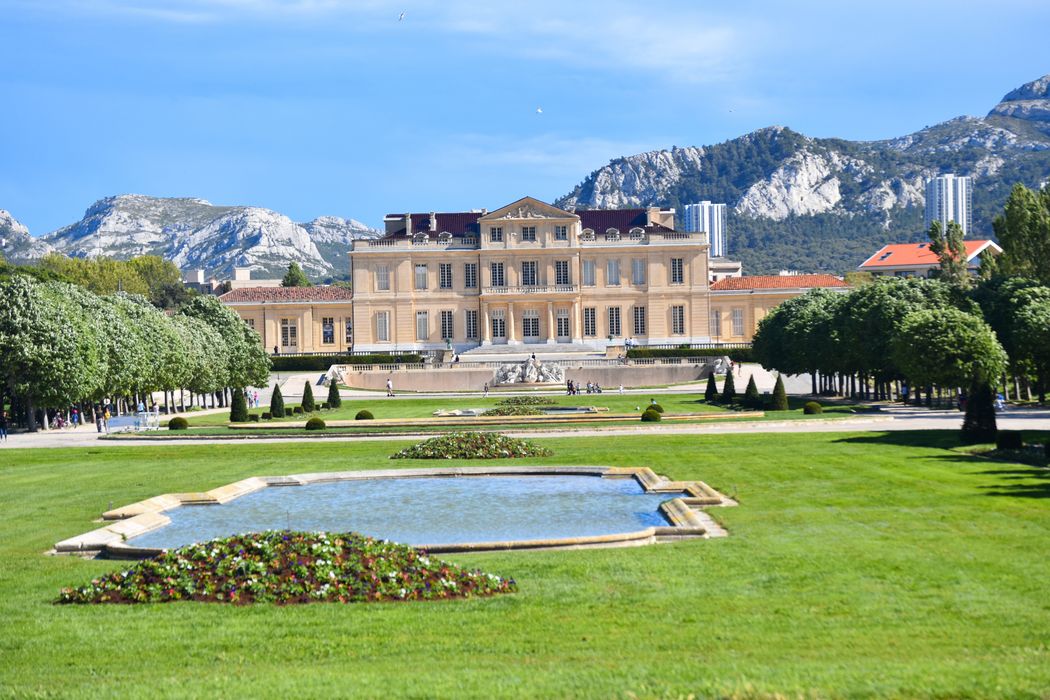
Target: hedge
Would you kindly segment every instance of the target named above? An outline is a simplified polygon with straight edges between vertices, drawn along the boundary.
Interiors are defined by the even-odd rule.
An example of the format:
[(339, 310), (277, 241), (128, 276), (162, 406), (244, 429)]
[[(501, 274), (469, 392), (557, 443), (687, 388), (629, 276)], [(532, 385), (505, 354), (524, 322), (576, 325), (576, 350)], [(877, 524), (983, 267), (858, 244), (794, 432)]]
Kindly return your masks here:
[(716, 347), (684, 348), (647, 348), (643, 347), (629, 349), (626, 356), (631, 359), (662, 358), (718, 357), (727, 356), (735, 362), (753, 362), (752, 348), (726, 348)]
[(355, 364), (393, 364), (397, 363), (416, 364), (423, 362), (423, 357), (416, 353), (397, 355), (375, 353), (364, 355), (355, 355), (351, 356), (344, 354), (320, 355), (283, 356), (279, 355), (271, 356), (272, 366), (272, 371), (297, 371), (328, 370), (332, 365)]

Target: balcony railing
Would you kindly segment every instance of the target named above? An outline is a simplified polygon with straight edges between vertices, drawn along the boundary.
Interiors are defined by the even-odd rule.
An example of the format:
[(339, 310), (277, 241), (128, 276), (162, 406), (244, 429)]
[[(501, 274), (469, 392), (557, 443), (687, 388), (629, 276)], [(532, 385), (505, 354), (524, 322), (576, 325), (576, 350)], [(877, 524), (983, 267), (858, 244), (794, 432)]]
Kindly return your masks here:
[(494, 294), (498, 295), (507, 294), (540, 294), (563, 293), (576, 293), (578, 290), (578, 285), (568, 284), (557, 284), (553, 285), (504, 286), (495, 286), (483, 287), (482, 294)]

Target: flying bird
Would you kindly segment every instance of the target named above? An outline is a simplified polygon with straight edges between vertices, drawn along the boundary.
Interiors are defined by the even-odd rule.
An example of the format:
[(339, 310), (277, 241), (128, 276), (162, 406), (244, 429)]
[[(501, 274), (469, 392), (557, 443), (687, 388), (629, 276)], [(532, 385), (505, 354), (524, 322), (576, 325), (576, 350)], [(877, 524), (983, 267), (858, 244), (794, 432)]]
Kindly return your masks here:
[(543, 111), (541, 107), (537, 107), (536, 112), (536, 114), (543, 114)]
[(406, 15), (406, 11), (402, 11), (399, 15), (398, 20), (400, 23), (404, 19)]

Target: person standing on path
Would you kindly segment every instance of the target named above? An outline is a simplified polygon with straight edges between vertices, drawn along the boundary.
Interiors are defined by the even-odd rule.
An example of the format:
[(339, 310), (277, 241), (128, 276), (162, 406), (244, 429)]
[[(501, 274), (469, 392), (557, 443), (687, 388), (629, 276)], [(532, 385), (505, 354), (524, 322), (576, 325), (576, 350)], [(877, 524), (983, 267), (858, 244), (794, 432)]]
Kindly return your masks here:
[(392, 379), (388, 378), (386, 382), (387, 392), (387, 396), (392, 397), (394, 396)]
[(8, 416), (6, 410), (0, 409), (0, 441), (6, 442), (7, 440)]

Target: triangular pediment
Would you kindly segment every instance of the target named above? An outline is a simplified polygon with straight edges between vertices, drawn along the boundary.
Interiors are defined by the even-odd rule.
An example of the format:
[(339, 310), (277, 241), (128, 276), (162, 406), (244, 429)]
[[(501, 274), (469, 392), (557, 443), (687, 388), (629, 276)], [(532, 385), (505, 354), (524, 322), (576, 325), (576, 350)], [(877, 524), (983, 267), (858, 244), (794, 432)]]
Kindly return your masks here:
[(524, 197), (497, 210), (490, 212), (481, 218), (480, 221), (503, 220), (551, 219), (571, 219), (578, 218), (576, 215), (531, 197)]

